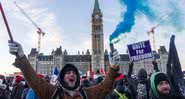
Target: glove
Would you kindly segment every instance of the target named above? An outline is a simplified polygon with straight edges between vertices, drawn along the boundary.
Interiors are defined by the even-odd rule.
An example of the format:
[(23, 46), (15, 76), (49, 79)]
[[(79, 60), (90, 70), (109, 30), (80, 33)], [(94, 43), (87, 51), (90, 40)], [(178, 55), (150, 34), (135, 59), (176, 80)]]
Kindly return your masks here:
[(118, 67), (120, 62), (120, 56), (117, 50), (116, 49), (111, 53), (110, 54), (109, 58), (111, 66), (113, 65), (114, 66)]
[(8, 42), (9, 46), (9, 50), (10, 54), (14, 55), (18, 58), (20, 58), (24, 56), (24, 53), (21, 45), (18, 43), (14, 41), (15, 42), (9, 41)]
[(129, 68), (133, 69), (133, 67), (134, 63), (132, 62), (129, 63)]

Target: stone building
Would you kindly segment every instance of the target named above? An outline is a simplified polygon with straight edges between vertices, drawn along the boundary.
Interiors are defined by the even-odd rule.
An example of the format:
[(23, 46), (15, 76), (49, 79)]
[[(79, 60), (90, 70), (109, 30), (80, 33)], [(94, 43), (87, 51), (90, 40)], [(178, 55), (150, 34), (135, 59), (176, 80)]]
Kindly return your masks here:
[[(92, 55), (88, 49), (85, 53), (83, 51), (82, 54), (79, 53), (75, 55), (69, 55), (67, 51), (68, 50), (63, 50), (61, 46), (55, 50), (52, 51), (50, 55), (45, 55), (41, 53), (38, 53), (37, 49), (36, 48), (32, 48), (30, 54), (28, 55), (28, 59), (36, 72), (39, 73), (47, 75), (52, 75), (53, 69), (56, 67), (60, 70), (65, 64), (70, 63), (75, 64), (75, 65), (82, 73), (86, 73), (91, 70), (95, 71), (98, 69), (102, 68), (106, 71), (109, 65), (109, 57), (108, 59), (109, 54), (107, 50), (105, 49), (104, 51), (104, 45), (103, 26), (103, 15), (101, 12), (98, 0), (95, 0), (94, 8), (92, 13), (91, 16), (91, 23), (92, 29), (91, 33)], [(163, 72), (166, 72), (166, 65), (168, 56), (168, 52), (166, 50), (164, 46), (161, 46), (158, 52), (159, 53), (155, 52), (154, 53), (155, 58), (159, 65), (159, 69)], [(133, 73), (137, 74), (140, 68), (145, 68), (149, 74), (150, 73), (154, 71), (153, 70), (152, 59), (145, 59), (147, 60), (139, 61), (134, 63), (134, 68)], [(123, 73), (127, 73), (129, 64), (130, 63), (129, 56), (128, 54), (120, 54), (121, 59), (120, 62), (120, 72)]]

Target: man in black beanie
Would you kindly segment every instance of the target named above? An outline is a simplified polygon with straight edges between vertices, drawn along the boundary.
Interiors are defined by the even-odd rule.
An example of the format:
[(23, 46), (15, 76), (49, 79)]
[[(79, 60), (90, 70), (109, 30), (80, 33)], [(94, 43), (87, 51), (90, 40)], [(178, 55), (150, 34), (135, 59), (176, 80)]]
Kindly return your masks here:
[(149, 88), (150, 90), (149, 85), (149, 80), (147, 78), (147, 71), (143, 68), (141, 68), (138, 73), (138, 79), (136, 83), (137, 97), (137, 99), (149, 99)]
[(161, 72), (157, 72), (153, 74), (152, 75), (150, 79), (151, 84), (150, 82), (152, 93), (152, 98), (150, 99), (185, 99), (179, 95), (175, 94), (173, 94), (172, 89), (170, 82), (170, 81), (167, 75)]

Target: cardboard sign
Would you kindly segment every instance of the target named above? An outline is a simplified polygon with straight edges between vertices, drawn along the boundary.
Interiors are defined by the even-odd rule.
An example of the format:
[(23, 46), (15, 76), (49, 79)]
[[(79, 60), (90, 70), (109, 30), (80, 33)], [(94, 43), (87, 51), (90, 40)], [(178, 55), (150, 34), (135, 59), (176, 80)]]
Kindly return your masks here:
[(149, 40), (145, 41), (144, 41), (128, 45), (127, 45), (129, 53), (130, 60), (132, 61), (136, 61), (146, 59), (153, 58), (153, 54), (151, 48)]

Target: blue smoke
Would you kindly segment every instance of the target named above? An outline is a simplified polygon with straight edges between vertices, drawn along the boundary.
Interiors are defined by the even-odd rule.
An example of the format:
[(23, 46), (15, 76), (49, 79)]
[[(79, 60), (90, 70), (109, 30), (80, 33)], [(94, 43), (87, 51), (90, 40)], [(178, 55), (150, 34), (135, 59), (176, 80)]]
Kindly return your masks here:
[(123, 11), (121, 16), (123, 17), (123, 18), (121, 22), (117, 25), (117, 27), (113, 33), (111, 34), (109, 39), (111, 43), (115, 43), (119, 42), (119, 39), (116, 39), (118, 40), (113, 42), (113, 39), (118, 38), (119, 35), (122, 34), (127, 33), (125, 32), (130, 32), (132, 28), (132, 27), (135, 23), (135, 17), (136, 11), (139, 11), (145, 14), (146, 16), (147, 14), (147, 18), (151, 19), (149, 20), (154, 20), (155, 18), (155, 16), (151, 9), (149, 8), (147, 0), (120, 0), (120, 2), (122, 6), (126, 6), (126, 11), (124, 14)]
[[(159, 18), (159, 14), (162, 13), (164, 13), (160, 11), (160, 13), (156, 13), (156, 11), (152, 11), (154, 10), (148, 5), (152, 5), (152, 1), (150, 0), (120, 0), (120, 4), (123, 6), (126, 6), (126, 12), (121, 12), (121, 16), (122, 18), (121, 22), (117, 25), (117, 27), (113, 33), (111, 34), (109, 39), (110, 41), (110, 43), (117, 43), (121, 40), (117, 37), (119, 37), (119, 35), (130, 32), (132, 28), (135, 23), (135, 16), (137, 16), (141, 14), (144, 14), (150, 22), (156, 22), (161, 24), (159, 25), (173, 26), (175, 30), (175, 31), (180, 32), (184, 29), (184, 25), (182, 21), (183, 19), (183, 15), (182, 11), (176, 8), (178, 4), (181, 1), (172, 1), (174, 0), (165, 1), (170, 3), (170, 5), (168, 5), (168, 8), (170, 8), (172, 12), (173, 10), (174, 12), (173, 14), (169, 16), (170, 17), (162, 22), (160, 22), (162, 18), (161, 15)], [(167, 14), (170, 14), (166, 12), (164, 12), (167, 16)]]
[(139, 2), (137, 2), (137, 11), (142, 12), (142, 14), (146, 15), (146, 16), (149, 20), (150, 21), (152, 22), (156, 20), (157, 17), (152, 9), (149, 7), (150, 3), (148, 0), (139, 0)]
[(123, 16), (123, 20), (118, 24), (116, 29), (115, 30), (112, 34), (111, 36), (110, 34), (110, 41), (111, 43), (113, 39), (116, 38), (121, 34), (126, 32), (130, 32), (132, 27), (135, 23), (134, 24), (135, 16), (134, 18), (135, 13), (137, 6), (136, 8), (137, 3), (136, 0), (120, 0), (121, 5), (125, 5), (124, 4), (127, 6), (127, 9)]
[(176, 31), (179, 32), (183, 31), (184, 29), (184, 22), (181, 21), (184, 20), (182, 16), (185, 16), (182, 14), (184, 13), (175, 7), (178, 5), (173, 3), (175, 2), (171, 2), (170, 8), (172, 8), (172, 12), (174, 9), (175, 12), (170, 16), (168, 20), (165, 21), (169, 22), (167, 23), (173, 26), (174, 28), (175, 26)]

